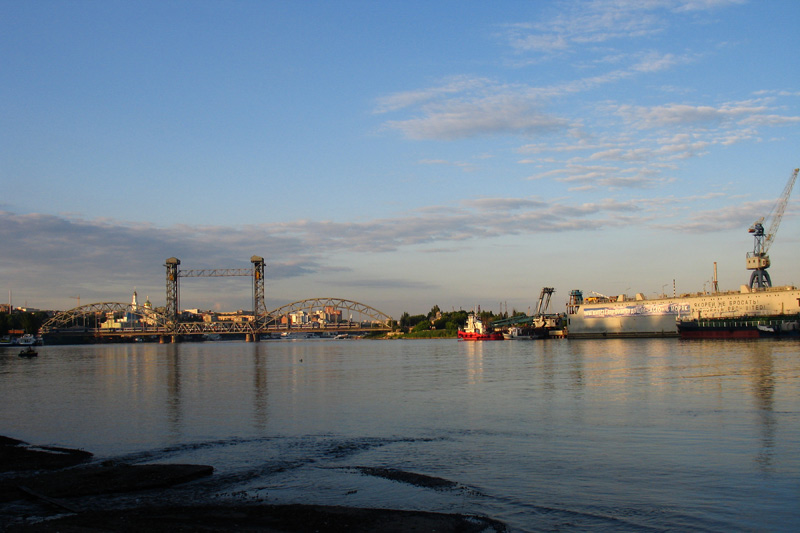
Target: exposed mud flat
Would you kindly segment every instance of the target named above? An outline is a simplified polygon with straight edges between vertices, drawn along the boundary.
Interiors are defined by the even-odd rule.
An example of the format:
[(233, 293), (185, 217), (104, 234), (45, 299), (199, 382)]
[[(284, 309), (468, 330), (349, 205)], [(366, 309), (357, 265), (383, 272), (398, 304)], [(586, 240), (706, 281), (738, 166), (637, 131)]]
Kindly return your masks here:
[(9, 527), (6, 531), (55, 532), (117, 531), (121, 532), (156, 531), (203, 531), (207, 532), (255, 530), (269, 532), (365, 532), (404, 533), (409, 531), (451, 533), (475, 533), (491, 531), (504, 531), (502, 524), (485, 518), (414, 511), (302, 505), (215, 505), (159, 508), (144, 508), (87, 512), (34, 524), (20, 524)]
[(393, 481), (401, 482), (420, 487), (440, 490), (457, 488), (458, 485), (454, 482), (443, 478), (419, 474), (396, 469), (387, 468), (365, 467), (356, 467), (356, 469), (365, 475), (369, 475), (379, 477)]
[[(35, 447), (14, 439), (0, 437), (0, 501), (5, 506), (0, 518), (0, 529), (7, 531), (69, 532), (114, 531), (230, 531), (253, 530), (272, 532), (389, 532), (423, 531), (476, 533), (507, 530), (502, 523), (484, 517), (416, 511), (294, 504), (290, 505), (238, 504), (215, 501), (212, 497), (200, 501), (181, 501), (185, 496), (174, 497), (168, 489), (213, 474), (213, 467), (206, 465), (172, 464), (84, 464), (93, 456), (87, 451), (48, 447)], [(360, 468), (363, 473), (412, 484), (439, 488), (450, 486), (448, 481), (390, 469)]]

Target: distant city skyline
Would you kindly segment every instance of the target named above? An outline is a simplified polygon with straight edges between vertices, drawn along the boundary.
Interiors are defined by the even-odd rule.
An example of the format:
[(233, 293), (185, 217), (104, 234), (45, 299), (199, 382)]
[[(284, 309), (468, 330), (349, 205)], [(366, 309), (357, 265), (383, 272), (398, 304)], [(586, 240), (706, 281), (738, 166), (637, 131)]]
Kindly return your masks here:
[[(179, 257), (182, 269), (248, 268), (251, 255), (264, 256), (267, 309), (308, 298), (333, 297), (360, 301), (393, 316), (427, 313), (432, 307), (525, 310), (534, 306), (542, 286), (556, 287), (550, 310), (562, 311), (570, 290), (657, 295), (675, 283), (677, 293), (709, 290), (716, 261), (721, 289), (737, 289), (749, 279), (744, 256), (754, 245), (747, 228), (771, 210), (800, 159), (800, 75), (795, 23), (800, 19), (800, 3), (789, 1), (710, 0), (486, 2), (211, 2), (0, 2), (0, 49), (5, 80), (0, 89), (0, 287), (17, 302), (41, 309), (68, 309), (80, 302), (128, 301), (134, 287), (157, 307), (165, 304), (165, 259)], [(191, 279), (181, 284), (181, 307), (228, 311), (252, 306), (248, 279)], [(773, 284), (800, 284), (800, 219), (796, 201), (791, 199), (771, 251)]]

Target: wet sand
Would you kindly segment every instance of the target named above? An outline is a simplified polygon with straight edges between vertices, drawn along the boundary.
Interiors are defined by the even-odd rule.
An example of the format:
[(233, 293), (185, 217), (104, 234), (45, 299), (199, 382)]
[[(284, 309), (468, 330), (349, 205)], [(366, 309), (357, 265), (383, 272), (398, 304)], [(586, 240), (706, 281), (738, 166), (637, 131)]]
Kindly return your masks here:
[[(253, 530), (272, 532), (404, 532), (408, 531), (464, 532), (506, 531), (503, 524), (485, 517), (412, 511), (311, 505), (272, 505), (260, 503), (230, 503), (223, 500), (205, 499), (199, 502), (192, 498), (185, 502), (170, 493), (171, 488), (213, 475), (213, 467), (208, 465), (164, 464), (140, 465), (105, 463), (92, 463), (92, 454), (86, 451), (52, 447), (36, 447), (20, 441), (0, 436), (0, 530), (9, 531), (69, 532), (106, 531), (230, 531)], [(390, 469), (368, 469), (367, 473), (407, 483), (435, 486), (448, 481)]]

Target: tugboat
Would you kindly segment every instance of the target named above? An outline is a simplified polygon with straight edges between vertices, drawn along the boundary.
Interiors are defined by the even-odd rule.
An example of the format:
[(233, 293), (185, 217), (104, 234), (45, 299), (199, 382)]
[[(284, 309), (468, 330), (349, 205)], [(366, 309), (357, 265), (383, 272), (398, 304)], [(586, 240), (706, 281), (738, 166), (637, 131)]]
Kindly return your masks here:
[(474, 312), (470, 312), (467, 318), (467, 322), (464, 328), (458, 330), (458, 338), (461, 340), (468, 340), (472, 341), (483, 340), (503, 340), (503, 334), (500, 332), (489, 332), (484, 325), (481, 319)]

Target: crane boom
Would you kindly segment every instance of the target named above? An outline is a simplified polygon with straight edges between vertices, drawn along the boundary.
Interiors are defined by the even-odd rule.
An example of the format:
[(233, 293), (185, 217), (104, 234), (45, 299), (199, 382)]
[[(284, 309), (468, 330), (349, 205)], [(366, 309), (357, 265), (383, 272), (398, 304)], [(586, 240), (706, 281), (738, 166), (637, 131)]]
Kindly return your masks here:
[(772, 216), (772, 220), (770, 224), (769, 229), (766, 235), (763, 252), (767, 253), (773, 241), (776, 234), (789, 199), (792, 190), (798, 175), (799, 169), (794, 169), (792, 175), (786, 185), (783, 192), (772, 211), (768, 216)]
[(767, 216), (770, 220), (769, 227), (765, 232), (764, 226), (765, 218), (761, 217), (747, 230), (754, 235), (754, 252), (747, 252), (747, 270), (753, 270), (750, 280), (750, 288), (763, 288), (772, 286), (770, 277), (766, 270), (770, 265), (770, 260), (767, 253), (775, 237), (800, 169), (794, 169), (792, 174), (776, 204)]

